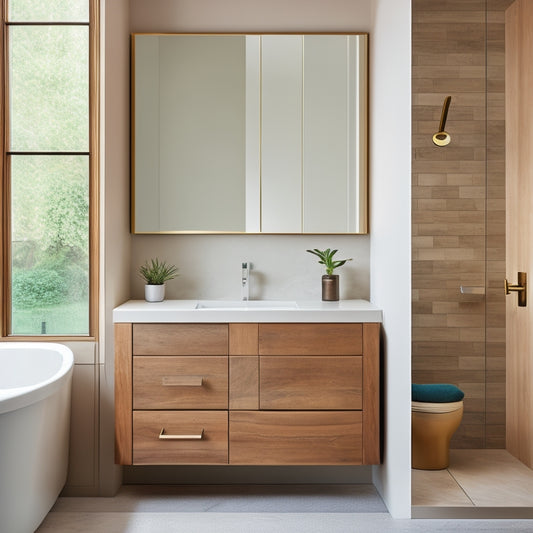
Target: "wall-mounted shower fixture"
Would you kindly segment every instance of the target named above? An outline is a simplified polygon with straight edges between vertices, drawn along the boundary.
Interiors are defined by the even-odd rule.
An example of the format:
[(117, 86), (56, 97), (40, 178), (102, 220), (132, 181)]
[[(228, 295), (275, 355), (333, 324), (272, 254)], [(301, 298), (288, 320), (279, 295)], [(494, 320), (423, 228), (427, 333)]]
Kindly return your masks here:
[(441, 147), (448, 145), (450, 143), (451, 139), (450, 135), (444, 130), (447, 118), (449, 108), (451, 101), (451, 96), (447, 96), (444, 101), (440, 122), (439, 128), (438, 132), (434, 134), (432, 140), (435, 145)]

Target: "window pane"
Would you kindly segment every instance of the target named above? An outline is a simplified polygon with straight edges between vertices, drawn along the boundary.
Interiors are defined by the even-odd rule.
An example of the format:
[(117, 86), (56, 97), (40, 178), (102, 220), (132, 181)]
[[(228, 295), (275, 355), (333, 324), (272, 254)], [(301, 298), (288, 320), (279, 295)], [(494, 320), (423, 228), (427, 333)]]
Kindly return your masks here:
[(88, 151), (89, 125), (89, 91), (88, 44), (89, 31), (87, 26), (17, 26), (9, 28), (10, 99), (11, 151)]
[(30, 21), (37, 22), (89, 22), (89, 0), (9, 0), (8, 16), (10, 22)]
[(89, 258), (88, 239), (89, 217), (89, 156), (11, 156), (12, 203), (12, 242), (11, 247), (12, 267), (12, 334), (21, 335), (58, 334), (87, 335), (89, 331)]

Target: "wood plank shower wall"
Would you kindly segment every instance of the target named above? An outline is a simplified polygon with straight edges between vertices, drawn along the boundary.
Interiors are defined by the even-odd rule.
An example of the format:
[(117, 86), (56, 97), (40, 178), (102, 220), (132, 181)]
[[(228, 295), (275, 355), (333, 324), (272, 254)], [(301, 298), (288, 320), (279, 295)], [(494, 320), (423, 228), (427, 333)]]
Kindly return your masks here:
[[(463, 423), (452, 440), (452, 448), (505, 448), (505, 305), (502, 285), (505, 272), (504, 29), (504, 12), (512, 0), (413, 0), (413, 175), (413, 245), (413, 381), (420, 383), (443, 382), (458, 384), (466, 393)], [(438, 128), (444, 97), (452, 95), (446, 130), (453, 136), (450, 145), (440, 148), (434, 146), (431, 139)], [(486, 287), (486, 297), (460, 295), (460, 285)]]

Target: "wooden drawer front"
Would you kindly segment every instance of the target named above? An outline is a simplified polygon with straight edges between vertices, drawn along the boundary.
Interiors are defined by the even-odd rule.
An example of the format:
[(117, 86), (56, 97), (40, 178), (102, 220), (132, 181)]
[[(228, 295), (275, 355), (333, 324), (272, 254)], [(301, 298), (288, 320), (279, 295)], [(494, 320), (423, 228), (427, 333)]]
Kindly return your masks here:
[(238, 409), (251, 410), (259, 408), (259, 358), (256, 356), (229, 356), (229, 386), (230, 390), (229, 399), (229, 409)]
[(133, 355), (228, 355), (228, 324), (172, 324), (133, 324)]
[(229, 355), (246, 356), (257, 355), (258, 351), (258, 324), (254, 323), (233, 323), (229, 325)]
[(362, 356), (356, 356), (300, 357), (296, 356), (271, 356), (260, 358), (260, 409), (300, 410), (331, 409), (345, 410), (356, 409), (362, 409)]
[(362, 324), (259, 324), (259, 355), (362, 355)]
[[(134, 411), (133, 416), (133, 464), (228, 464), (228, 418), (227, 411)], [(201, 439), (173, 439), (178, 436), (189, 437), (202, 435)], [(160, 434), (164, 428), (164, 435), (171, 438), (161, 439)]]
[(154, 356), (135, 356), (133, 363), (133, 409), (228, 409), (228, 358), (224, 356), (203, 357), (173, 356), (158, 357)]
[(249, 411), (230, 411), (230, 464), (271, 465), (295, 465), (362, 464), (362, 416), (360, 411), (338, 412), (319, 412), (299, 411), (289, 412)]

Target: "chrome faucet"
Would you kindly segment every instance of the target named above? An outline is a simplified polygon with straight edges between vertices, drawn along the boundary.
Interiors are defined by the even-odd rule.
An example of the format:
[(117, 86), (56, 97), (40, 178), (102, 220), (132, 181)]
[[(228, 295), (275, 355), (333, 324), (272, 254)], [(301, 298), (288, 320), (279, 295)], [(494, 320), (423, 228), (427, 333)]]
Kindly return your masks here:
[(252, 264), (248, 262), (243, 262), (242, 265), (241, 277), (242, 291), (242, 301), (248, 301), (249, 297), (250, 271), (252, 267)]

